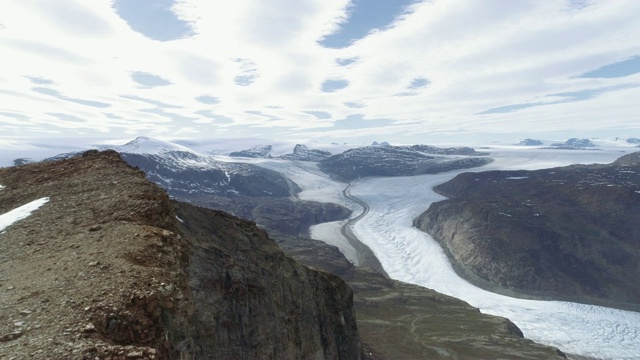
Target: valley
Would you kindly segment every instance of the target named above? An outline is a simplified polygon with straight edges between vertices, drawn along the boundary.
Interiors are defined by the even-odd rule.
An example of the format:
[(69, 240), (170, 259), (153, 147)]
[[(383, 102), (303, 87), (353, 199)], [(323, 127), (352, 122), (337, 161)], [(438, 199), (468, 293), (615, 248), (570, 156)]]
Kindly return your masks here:
[[(390, 175), (395, 168), (404, 170), (394, 176), (345, 176), (324, 173), (322, 163), (336, 157), (296, 145), (296, 156), (288, 157), (265, 146), (255, 147), (231, 157), (200, 146), (197, 152), (187, 146), (140, 138), (123, 146), (110, 147), (121, 152), (123, 159), (145, 171), (149, 179), (164, 187), (172, 198), (209, 208), (223, 210), (254, 221), (269, 234), (287, 255), (308, 266), (338, 275), (353, 289), (355, 310), (365, 349), (378, 358), (391, 358), (400, 353), (409, 358), (436, 356), (473, 358), (473, 354), (484, 354), (489, 358), (501, 357), (534, 359), (563, 358), (563, 354), (530, 341), (558, 348), (568, 355), (599, 359), (634, 359), (640, 356), (636, 343), (640, 337), (640, 313), (565, 301), (543, 301), (506, 288), (484, 290), (457, 275), (463, 270), (430, 235), (414, 227), (414, 220), (432, 204), (446, 198), (432, 189), (462, 173), (501, 170), (517, 171), (543, 169), (574, 164), (610, 163), (634, 149), (614, 146), (597, 150), (550, 148), (534, 148), (519, 146), (485, 146), (481, 153), (467, 148), (450, 148), (467, 154), (438, 153), (431, 147), (418, 148), (433, 154), (416, 153), (413, 147), (383, 150), (387, 157), (379, 165)], [(374, 156), (366, 167), (375, 175), (377, 163)], [(463, 323), (454, 320), (465, 313)], [(421, 165), (420, 161), (444, 166)], [(466, 339), (464, 343), (455, 340), (461, 336)], [(426, 156), (440, 157), (436, 162)], [(428, 167), (437, 171), (421, 172)], [(377, 146), (371, 154), (379, 154)]]

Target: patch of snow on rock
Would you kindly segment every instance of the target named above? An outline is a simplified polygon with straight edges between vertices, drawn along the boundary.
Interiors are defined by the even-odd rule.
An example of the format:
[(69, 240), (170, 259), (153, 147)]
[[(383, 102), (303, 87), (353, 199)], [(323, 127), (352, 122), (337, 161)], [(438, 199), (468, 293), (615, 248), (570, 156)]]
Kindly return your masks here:
[(2, 231), (9, 226), (18, 221), (27, 218), (32, 212), (36, 210), (49, 201), (49, 197), (45, 197), (33, 201), (10, 211), (4, 214), (0, 215), (0, 231)]

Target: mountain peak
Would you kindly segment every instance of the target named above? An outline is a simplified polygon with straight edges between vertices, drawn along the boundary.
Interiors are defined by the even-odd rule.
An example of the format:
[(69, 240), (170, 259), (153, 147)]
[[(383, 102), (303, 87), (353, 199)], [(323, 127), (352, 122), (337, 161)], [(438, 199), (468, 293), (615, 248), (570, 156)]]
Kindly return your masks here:
[(106, 148), (115, 150), (119, 152), (126, 153), (149, 154), (155, 154), (170, 151), (181, 151), (192, 152), (194, 151), (184, 146), (162, 140), (143, 136), (139, 136), (133, 140), (126, 143), (127, 144), (116, 146), (110, 146)]

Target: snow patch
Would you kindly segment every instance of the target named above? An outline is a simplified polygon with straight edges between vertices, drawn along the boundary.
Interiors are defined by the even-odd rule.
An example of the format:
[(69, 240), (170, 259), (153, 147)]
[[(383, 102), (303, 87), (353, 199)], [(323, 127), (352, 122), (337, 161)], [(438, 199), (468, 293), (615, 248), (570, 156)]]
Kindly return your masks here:
[(27, 218), (34, 211), (49, 201), (49, 197), (45, 197), (33, 201), (10, 211), (4, 214), (0, 215), (0, 231), (2, 231), (11, 225), (20, 220)]

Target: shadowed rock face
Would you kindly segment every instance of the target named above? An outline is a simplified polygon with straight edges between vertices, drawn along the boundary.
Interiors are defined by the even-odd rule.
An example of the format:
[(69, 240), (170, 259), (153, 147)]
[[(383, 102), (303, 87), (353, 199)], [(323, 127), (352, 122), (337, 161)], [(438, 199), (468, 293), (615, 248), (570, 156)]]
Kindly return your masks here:
[(624, 156), (610, 165), (579, 165), (534, 171), (497, 171), (461, 174), (449, 182), (436, 187), (436, 191), (451, 198), (434, 204), (416, 220), (416, 226), (430, 234), (447, 249), (462, 276), (494, 291), (511, 290), (524, 294), (625, 308), (638, 309), (640, 302), (640, 199), (640, 152)]
[(198, 208), (185, 204), (178, 204), (177, 215), (185, 221), (181, 225), (182, 232), (192, 245), (189, 270), (190, 286), (193, 292), (194, 310), (192, 335), (196, 344), (195, 357), (215, 354), (216, 358), (227, 359), (283, 358), (292, 359), (312, 358), (327, 359), (360, 359), (360, 341), (356, 325), (351, 290), (341, 279), (334, 275), (311, 270), (286, 257), (272, 240), (252, 223), (220, 212)]

